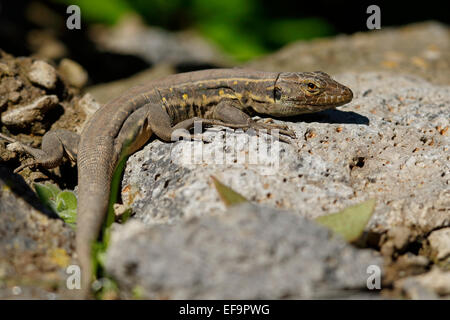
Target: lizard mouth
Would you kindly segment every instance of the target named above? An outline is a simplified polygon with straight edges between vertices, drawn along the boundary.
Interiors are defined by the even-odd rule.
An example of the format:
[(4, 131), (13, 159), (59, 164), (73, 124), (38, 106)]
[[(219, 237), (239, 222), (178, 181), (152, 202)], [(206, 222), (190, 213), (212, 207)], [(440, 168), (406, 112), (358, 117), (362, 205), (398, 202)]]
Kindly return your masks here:
[[(340, 106), (350, 102), (353, 98), (353, 93), (350, 88), (345, 87), (341, 92), (335, 94), (318, 96), (316, 99), (310, 99), (312, 100), (302, 104), (302, 106), (319, 107), (330, 107), (328, 108)], [(295, 99), (289, 99), (288, 101), (295, 104), (298, 104), (298, 102), (304, 100), (304, 95)]]

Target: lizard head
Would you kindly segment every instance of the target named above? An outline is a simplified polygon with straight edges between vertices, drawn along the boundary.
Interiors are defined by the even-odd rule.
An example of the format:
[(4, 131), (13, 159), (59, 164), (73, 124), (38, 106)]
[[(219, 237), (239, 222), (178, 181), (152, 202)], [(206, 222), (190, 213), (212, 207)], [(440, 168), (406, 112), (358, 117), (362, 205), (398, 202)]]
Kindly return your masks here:
[(274, 104), (262, 113), (269, 113), (274, 116), (291, 116), (306, 113), (316, 112), (337, 107), (352, 101), (353, 95), (352, 90), (334, 80), (326, 73), (319, 71), (314, 72), (286, 72), (280, 73), (275, 83), (273, 95)]

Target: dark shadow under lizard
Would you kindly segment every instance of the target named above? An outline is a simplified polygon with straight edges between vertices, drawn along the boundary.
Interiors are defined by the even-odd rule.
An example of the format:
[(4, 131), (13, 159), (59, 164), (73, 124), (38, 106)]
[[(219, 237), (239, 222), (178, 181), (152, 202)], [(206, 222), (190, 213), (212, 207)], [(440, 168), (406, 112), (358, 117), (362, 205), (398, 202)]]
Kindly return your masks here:
[[(367, 117), (359, 114), (352, 111), (343, 111), (335, 109), (331, 109), (324, 111), (313, 113), (298, 115), (299, 116), (276, 118), (278, 117), (272, 117), (272, 118), (283, 121), (312, 123), (313, 122), (333, 124), (355, 124), (364, 125), (368, 126), (370, 122)], [(267, 117), (268, 116), (259, 115), (263, 117)]]
[(19, 174), (13, 173), (11, 169), (3, 165), (0, 165), (0, 177), (4, 184), (8, 186), (13, 193), (18, 197), (22, 199), (35, 209), (39, 211), (50, 218), (57, 219), (61, 219), (58, 215), (48, 208), (38, 199), (36, 194)]

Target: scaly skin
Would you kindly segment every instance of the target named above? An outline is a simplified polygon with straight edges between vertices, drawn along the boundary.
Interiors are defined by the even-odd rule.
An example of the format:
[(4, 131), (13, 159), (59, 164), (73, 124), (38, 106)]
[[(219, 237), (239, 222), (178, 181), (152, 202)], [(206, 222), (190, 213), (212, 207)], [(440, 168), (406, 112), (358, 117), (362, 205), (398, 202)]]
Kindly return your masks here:
[[(78, 257), (82, 270), (82, 296), (87, 297), (90, 291), (90, 285), (92, 278), (92, 244), (98, 237), (107, 212), (111, 179), (122, 151), (127, 154), (131, 154), (144, 145), (153, 134), (165, 141), (171, 141), (171, 135), (177, 129), (191, 129), (195, 120), (200, 120), (207, 125), (220, 125), (234, 128), (279, 129), (281, 140), (288, 141), (284, 136), (294, 137), (293, 132), (283, 125), (254, 122), (250, 116), (256, 113), (263, 116), (283, 117), (315, 112), (333, 108), (350, 102), (353, 96), (352, 90), (333, 80), (324, 72), (290, 72), (276, 73), (237, 69), (214, 69), (174, 75), (133, 88), (121, 96), (106, 104), (95, 113), (85, 126), (78, 144), (78, 137), (67, 131), (49, 132), (44, 136), (41, 150), (23, 146), (23, 150), (33, 155), (35, 159), (32, 163), (23, 165), (18, 169), (35, 164), (45, 165), (47, 168), (56, 166), (61, 162), (62, 150), (73, 159), (78, 158), (78, 208), (76, 244)], [(130, 145), (125, 141), (132, 141)]]

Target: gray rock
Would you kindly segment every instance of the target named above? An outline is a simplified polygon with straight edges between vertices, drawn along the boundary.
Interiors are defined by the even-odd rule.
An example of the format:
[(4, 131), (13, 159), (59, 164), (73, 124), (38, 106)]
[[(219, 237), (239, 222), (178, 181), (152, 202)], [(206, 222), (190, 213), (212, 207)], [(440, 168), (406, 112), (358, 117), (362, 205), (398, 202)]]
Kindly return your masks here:
[[(335, 77), (341, 82), (350, 86), (354, 92), (355, 98), (351, 103), (338, 109), (284, 120), (298, 135), (292, 145), (270, 141), (268, 137), (260, 139), (259, 150), (271, 149), (273, 154), (260, 153), (256, 163), (250, 158), (258, 152), (250, 150), (249, 135), (237, 132), (228, 134), (225, 145), (218, 138), (218, 129), (211, 129), (205, 135), (212, 143), (189, 142), (183, 141), (171, 144), (155, 140), (129, 158), (122, 183), (122, 198), (125, 204), (132, 206), (137, 218), (148, 224), (170, 222), (176, 219), (220, 213), (225, 209), (212, 185), (210, 177), (214, 175), (221, 181), (254, 202), (290, 210), (302, 216), (313, 218), (337, 211), (370, 198), (377, 198), (376, 211), (367, 229), (380, 234), (396, 226), (411, 228), (416, 233), (422, 234), (450, 224), (449, 157), (449, 151), (450, 87), (433, 85), (417, 77), (387, 73), (348, 73)], [(190, 158), (194, 147), (198, 145), (201, 157)]]
[(33, 62), (28, 73), (28, 77), (31, 82), (42, 86), (47, 89), (54, 89), (56, 85), (57, 77), (57, 73), (54, 67), (42, 60), (37, 61)]
[(2, 114), (1, 119), (2, 123), (9, 127), (22, 128), (28, 127), (34, 122), (42, 121), (45, 115), (54, 108), (58, 106), (59, 100), (56, 95), (46, 95), (41, 97), (40, 97), (28, 105), (20, 106), (14, 109), (6, 111)]
[(366, 271), (369, 265), (378, 265), (382, 269), (382, 260), (367, 250), (359, 250), (350, 246), (340, 239), (332, 236), (330, 231), (290, 212), (264, 208), (248, 204), (229, 209), (225, 214), (198, 218), (187, 219), (173, 225), (155, 225), (149, 228), (136, 220), (115, 228), (106, 259), (106, 270), (120, 283), (122, 294), (139, 290), (144, 298), (159, 299), (268, 299), (291, 298), (329, 298), (354, 296), (355, 292), (370, 293), (366, 286), (368, 275)]
[(60, 220), (55, 218), (37, 199), (33, 192), (18, 175), (12, 174), (10, 170), (0, 165), (0, 299), (44, 299), (67, 298), (69, 293), (65, 289), (65, 283), (66, 277), (65, 268), (71, 261), (71, 257), (73, 253), (74, 231)]
[(71, 85), (77, 88), (81, 88), (87, 83), (88, 79), (88, 74), (86, 70), (82, 66), (76, 62), (72, 60), (66, 58), (62, 59), (59, 65), (58, 70), (61, 76)]
[(0, 63), (0, 75), (8, 75), (12, 72), (11, 71), (8, 65), (4, 63)]
[(406, 278), (402, 283), (400, 287), (402, 291), (402, 295), (403, 293), (408, 299), (419, 300), (435, 300), (439, 299), (439, 296), (432, 291), (425, 287), (420, 283), (418, 282), (413, 278)]
[(86, 115), (86, 119), (87, 119), (95, 113), (101, 106), (94, 98), (90, 93), (86, 93), (82, 98), (78, 100), (77, 105)]
[(436, 299), (440, 297), (446, 298), (450, 298), (450, 271), (444, 271), (435, 266), (432, 270), (424, 274), (405, 278), (400, 280), (395, 283), (395, 287), (401, 289), (405, 293), (408, 298), (417, 299)]
[(437, 260), (441, 260), (448, 259), (450, 265), (450, 228), (443, 228), (445, 229), (436, 230), (431, 233), (427, 238), (432, 254)]

